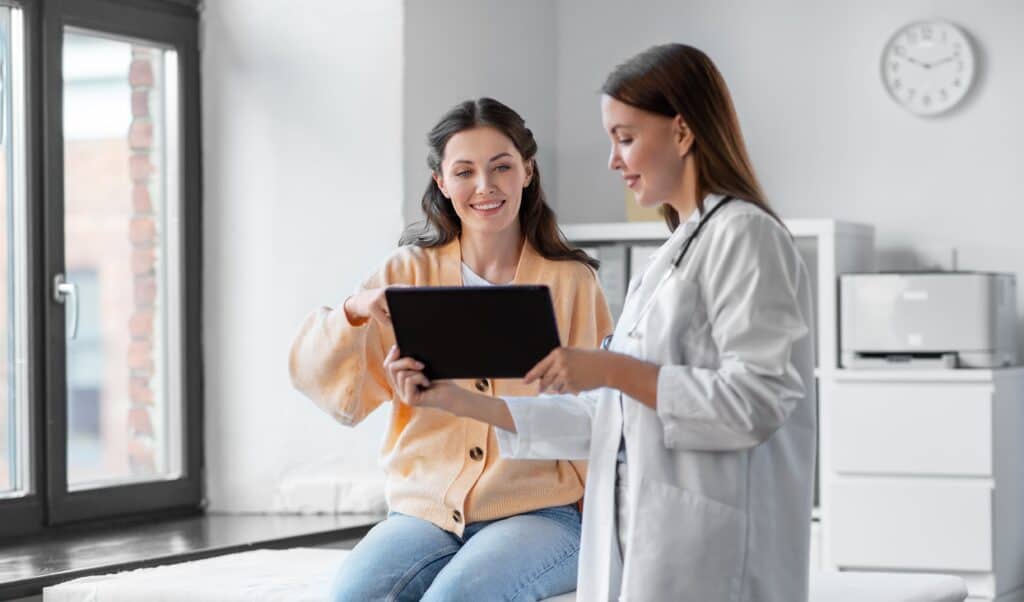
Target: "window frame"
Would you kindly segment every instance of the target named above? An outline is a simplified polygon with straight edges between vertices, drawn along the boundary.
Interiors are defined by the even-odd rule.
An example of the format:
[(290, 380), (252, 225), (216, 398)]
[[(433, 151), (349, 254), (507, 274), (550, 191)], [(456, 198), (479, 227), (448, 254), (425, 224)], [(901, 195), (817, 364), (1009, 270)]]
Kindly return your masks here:
[[(200, 512), (204, 505), (203, 460), (203, 370), (201, 336), (202, 264), (199, 51), (198, 0), (14, 0), (23, 13), (25, 35), (27, 195), (28, 312), (29, 378), (28, 385), (32, 491), (22, 498), (0, 499), (0, 538), (46, 532), (68, 523), (84, 521), (104, 522)], [(67, 480), (67, 398), (64, 306), (52, 301), (53, 276), (66, 272), (64, 261), (63, 35), (67, 27), (146, 41), (176, 49), (178, 55), (180, 152), (181, 269), (179, 294), (181, 331), (178, 363), (181, 368), (181, 478), (69, 491)]]

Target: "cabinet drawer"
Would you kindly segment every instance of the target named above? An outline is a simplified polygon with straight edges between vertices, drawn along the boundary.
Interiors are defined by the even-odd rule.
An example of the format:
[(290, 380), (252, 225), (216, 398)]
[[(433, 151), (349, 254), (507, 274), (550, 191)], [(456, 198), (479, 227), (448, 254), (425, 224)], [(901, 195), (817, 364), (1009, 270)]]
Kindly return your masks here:
[(989, 483), (923, 479), (913, 480), (857, 478), (838, 478), (831, 484), (829, 503), (830, 544), (833, 561), (842, 568), (858, 568), (969, 571), (992, 571), (992, 490)]
[(983, 384), (839, 383), (829, 401), (827, 430), (824, 434), (824, 444), (829, 446), (831, 469), (837, 472), (860, 474), (903, 474), (969, 476), (990, 476), (992, 472), (992, 386)]

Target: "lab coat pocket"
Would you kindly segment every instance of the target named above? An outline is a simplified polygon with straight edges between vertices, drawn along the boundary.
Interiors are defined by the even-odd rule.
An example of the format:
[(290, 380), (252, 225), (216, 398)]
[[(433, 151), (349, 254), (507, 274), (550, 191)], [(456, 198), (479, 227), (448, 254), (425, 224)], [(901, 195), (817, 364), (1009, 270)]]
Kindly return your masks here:
[(647, 314), (643, 317), (639, 326), (644, 335), (644, 354), (647, 359), (675, 363), (680, 363), (685, 360), (684, 345), (691, 327), (702, 323), (703, 307), (698, 283), (681, 277), (677, 273), (672, 273), (656, 295)]
[(662, 600), (712, 602), (738, 600), (743, 569), (747, 516), (740, 510), (680, 488), (642, 477), (640, 501), (633, 513), (623, 577), (624, 599), (629, 601)]

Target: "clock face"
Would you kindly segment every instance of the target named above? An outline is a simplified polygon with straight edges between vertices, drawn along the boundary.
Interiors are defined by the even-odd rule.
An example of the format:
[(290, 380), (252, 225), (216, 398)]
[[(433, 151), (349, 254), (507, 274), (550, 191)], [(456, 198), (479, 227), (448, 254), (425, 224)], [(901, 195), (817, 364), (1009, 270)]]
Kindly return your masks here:
[(961, 29), (952, 24), (941, 21), (925, 21), (909, 24), (896, 32), (887, 43), (882, 56), (882, 78), (891, 96), (911, 112), (921, 115), (936, 115), (952, 108), (967, 94), (973, 79), (975, 68), (974, 54), (969, 40)]

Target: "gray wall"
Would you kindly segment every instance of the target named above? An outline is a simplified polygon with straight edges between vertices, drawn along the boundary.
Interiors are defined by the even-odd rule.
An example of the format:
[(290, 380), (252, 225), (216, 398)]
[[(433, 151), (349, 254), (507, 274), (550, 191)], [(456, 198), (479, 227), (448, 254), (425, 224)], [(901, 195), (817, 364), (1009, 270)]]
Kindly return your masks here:
[(386, 418), (380, 411), (356, 429), (342, 427), (291, 388), (287, 367), (288, 348), (300, 322), (316, 306), (338, 304), (392, 249), (401, 227), (402, 10), (400, 1), (308, 0), (301, 10), (246, 0), (219, 0), (205, 4), (202, 39), (204, 210), (204, 317), (207, 483), (213, 511), (271, 511), (275, 482), (288, 470), (341, 453), (355, 470), (373, 468)]
[(481, 96), (490, 96), (508, 105), (522, 115), (538, 141), (538, 162), (545, 188), (552, 194), (555, 169), (556, 50), (557, 46), (556, 3), (546, 0), (518, 0), (514, 2), (495, 0), (405, 0), (405, 49), (403, 125), (405, 189), (404, 214), (409, 222), (421, 220), (420, 201), (428, 180), (426, 133), (448, 109), (460, 101)]
[[(311, 0), (298, 12), (244, 0), (207, 2), (203, 16), (203, 96), (206, 271), (204, 277), (208, 484), (215, 510), (266, 510), (276, 477), (296, 464), (344, 452), (358, 471), (373, 467), (384, 419), (380, 412), (358, 429), (341, 428), (291, 389), (286, 370), (287, 350), (299, 321), (316, 305), (337, 303), (392, 249), (404, 221), (418, 219), (420, 195), (427, 180), (424, 134), (447, 108), (465, 98), (490, 94), (521, 112), (538, 138), (543, 179), (563, 223), (622, 220), (625, 214), (621, 180), (605, 168), (609, 145), (600, 125), (598, 87), (614, 64), (654, 43), (679, 40), (703, 48), (717, 62), (731, 86), (753, 158), (768, 193), (784, 217), (852, 219), (876, 225), (883, 267), (948, 266), (950, 250), (957, 247), (962, 268), (1024, 272), (1024, 205), (1019, 197), (1024, 183), (1024, 44), (1019, 36), (1024, 4), (1013, 0), (868, 2), (639, 0), (627, 6), (605, 0), (533, 0), (518, 2), (454, 0), (359, 3)], [(974, 93), (957, 112), (935, 119), (916, 118), (891, 102), (879, 81), (879, 57), (887, 37), (907, 21), (938, 15), (960, 24), (974, 37), (981, 59), (981, 77)]]
[[(557, 152), (559, 213), (564, 222), (623, 220), (622, 182), (615, 174), (599, 173), (607, 161), (608, 142), (600, 126), (597, 90), (610, 67), (651, 44), (672, 41), (692, 44), (708, 52), (730, 84), (753, 160), (770, 198), (785, 217), (851, 219), (876, 225), (883, 267), (898, 268), (925, 265), (948, 267), (952, 247), (958, 248), (961, 268), (1024, 272), (1024, 238), (1018, 234), (1024, 219), (1024, 145), (1020, 144), (1024, 130), (1024, 45), (1018, 31), (1024, 19), (1024, 4), (1011, 0), (976, 3), (936, 0), (844, 2), (731, 0), (715, 2), (638, 0), (626, 11), (608, 1), (559, 0)], [(945, 18), (964, 27), (976, 43), (982, 69), (974, 91), (954, 113), (929, 119), (911, 115), (888, 98), (878, 75), (882, 48), (890, 34), (908, 21), (935, 16)], [(586, 11), (588, 18), (570, 18)]]

